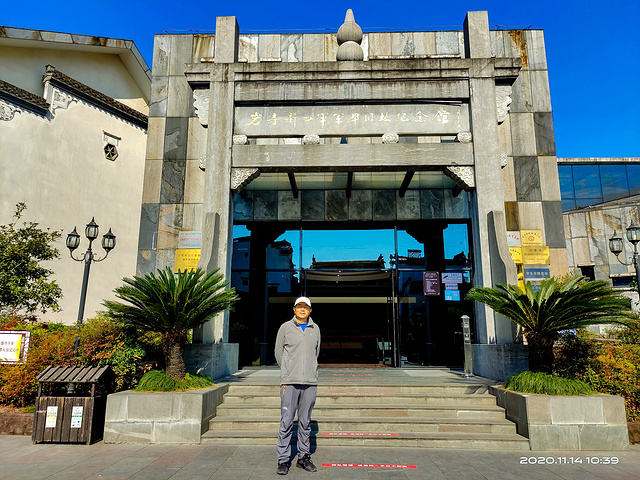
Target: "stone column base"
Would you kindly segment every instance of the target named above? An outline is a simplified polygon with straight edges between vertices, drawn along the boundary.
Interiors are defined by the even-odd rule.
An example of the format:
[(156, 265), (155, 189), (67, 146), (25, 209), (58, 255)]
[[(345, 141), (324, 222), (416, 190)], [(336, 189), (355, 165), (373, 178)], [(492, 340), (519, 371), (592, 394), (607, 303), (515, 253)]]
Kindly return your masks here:
[(214, 343), (208, 344), (187, 344), (185, 350), (185, 357), (186, 371), (191, 372), (202, 373), (208, 375), (215, 380), (232, 374), (238, 371), (239, 344), (231, 343)]
[(528, 370), (528, 347), (521, 344), (472, 344), (473, 366), (473, 373), (476, 375), (497, 380), (503, 382), (512, 375), (523, 371)]

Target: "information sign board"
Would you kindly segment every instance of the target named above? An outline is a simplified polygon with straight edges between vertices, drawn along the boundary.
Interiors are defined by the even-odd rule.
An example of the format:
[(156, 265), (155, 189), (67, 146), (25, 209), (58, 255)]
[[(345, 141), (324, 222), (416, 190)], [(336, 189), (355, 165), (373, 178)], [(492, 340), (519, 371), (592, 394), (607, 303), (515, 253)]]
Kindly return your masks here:
[(442, 272), (441, 277), (442, 279), (442, 283), (463, 283), (463, 276), (462, 272)]
[(423, 275), (423, 284), (424, 294), (428, 296), (436, 296), (440, 295), (440, 280), (438, 272), (429, 271), (425, 271)]
[(196, 269), (200, 258), (201, 249), (177, 249), (175, 252), (174, 272), (182, 271), (187, 270), (191, 271)]
[(445, 300), (450, 301), (460, 301), (461, 297), (460, 296), (460, 291), (458, 290), (445, 290)]
[(29, 346), (30, 332), (26, 331), (10, 330), (0, 330), (0, 363), (5, 364), (23, 364), (26, 360)]

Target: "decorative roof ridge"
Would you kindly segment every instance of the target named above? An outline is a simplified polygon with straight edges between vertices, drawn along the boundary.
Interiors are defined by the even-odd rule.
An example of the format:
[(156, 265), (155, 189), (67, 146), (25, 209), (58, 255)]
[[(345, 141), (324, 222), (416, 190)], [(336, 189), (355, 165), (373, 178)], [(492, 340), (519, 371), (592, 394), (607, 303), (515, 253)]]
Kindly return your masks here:
[(8, 98), (25, 107), (36, 111), (41, 114), (45, 114), (49, 107), (49, 103), (44, 98), (5, 81), (0, 80), (0, 97)]
[(147, 128), (148, 124), (148, 116), (118, 101), (113, 98), (94, 89), (72, 78), (61, 72), (51, 65), (47, 65), (46, 69), (46, 73), (43, 78), (43, 82), (50, 82), (84, 99), (98, 104), (106, 110), (123, 117), (142, 127)]

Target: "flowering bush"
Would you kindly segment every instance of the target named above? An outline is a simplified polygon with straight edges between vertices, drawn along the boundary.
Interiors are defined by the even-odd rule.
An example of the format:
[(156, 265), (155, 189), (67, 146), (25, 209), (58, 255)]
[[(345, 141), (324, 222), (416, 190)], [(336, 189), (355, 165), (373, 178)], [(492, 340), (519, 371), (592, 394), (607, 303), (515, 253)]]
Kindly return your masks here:
[(570, 334), (564, 335), (556, 348), (556, 362), (555, 369), (557, 374), (571, 378), (578, 378), (584, 381), (600, 392), (624, 397), (628, 421), (640, 421), (640, 344), (632, 343), (634, 338), (633, 332), (625, 331), (620, 332), (620, 337), (625, 339), (616, 338), (603, 340), (597, 338), (592, 334), (580, 331), (576, 334)]
[[(100, 316), (85, 322), (79, 330), (74, 326), (51, 323), (41, 323), (32, 318), (26, 319), (14, 316), (0, 318), (0, 329), (13, 330), (27, 330), (31, 332), (30, 344), (26, 362), (21, 365), (0, 365), (0, 404), (9, 404), (20, 408), (34, 403), (37, 392), (37, 375), (50, 365), (62, 366), (77, 365), (85, 366), (109, 365), (115, 374), (114, 384), (108, 386), (108, 391), (118, 391), (134, 387), (145, 372), (158, 363), (152, 359), (161, 357), (160, 339), (157, 335), (139, 332), (134, 329), (127, 328), (105, 316)], [(76, 332), (80, 336), (78, 358), (74, 359), (73, 349)]]

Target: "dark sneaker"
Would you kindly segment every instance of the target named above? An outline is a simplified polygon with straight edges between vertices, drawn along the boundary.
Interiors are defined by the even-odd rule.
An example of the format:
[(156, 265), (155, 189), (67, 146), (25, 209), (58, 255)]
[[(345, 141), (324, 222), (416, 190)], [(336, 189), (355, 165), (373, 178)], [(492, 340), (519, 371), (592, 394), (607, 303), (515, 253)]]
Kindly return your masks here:
[(277, 474), (280, 475), (286, 475), (288, 474), (291, 463), (290, 462), (286, 462), (284, 463), (279, 463), (277, 469)]
[(316, 472), (317, 470), (316, 466), (312, 463), (310, 455), (307, 454), (301, 458), (298, 458), (296, 465), (297, 467), (302, 468), (306, 471), (311, 472)]

